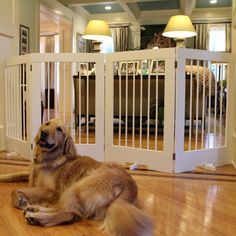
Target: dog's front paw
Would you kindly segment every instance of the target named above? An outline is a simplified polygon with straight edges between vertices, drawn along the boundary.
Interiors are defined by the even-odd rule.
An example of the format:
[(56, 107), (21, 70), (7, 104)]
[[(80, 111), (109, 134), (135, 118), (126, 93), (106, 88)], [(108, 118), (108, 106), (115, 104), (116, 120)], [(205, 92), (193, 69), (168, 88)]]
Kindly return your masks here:
[(40, 225), (40, 223), (38, 219), (34, 216), (34, 213), (26, 211), (28, 212), (25, 213), (25, 217), (28, 223), (28, 224), (33, 225)]
[(25, 196), (24, 193), (19, 190), (13, 190), (11, 194), (12, 206), (16, 208), (23, 209), (26, 207), (27, 207), (28, 203), (28, 201)]
[(23, 209), (23, 213), (26, 217), (27, 212), (38, 212), (39, 211), (39, 207), (38, 206), (30, 205), (29, 204)]

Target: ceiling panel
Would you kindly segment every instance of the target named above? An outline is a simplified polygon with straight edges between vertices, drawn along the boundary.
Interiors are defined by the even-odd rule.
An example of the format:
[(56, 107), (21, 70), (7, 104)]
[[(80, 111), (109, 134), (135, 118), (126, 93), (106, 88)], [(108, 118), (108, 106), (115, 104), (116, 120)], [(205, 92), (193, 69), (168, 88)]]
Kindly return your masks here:
[(139, 2), (137, 3), (140, 9), (140, 10), (144, 11), (149, 10), (156, 10), (173, 9), (179, 9), (180, 7), (180, 1), (178, 0), (160, 0), (162, 1), (157, 1), (143, 2)]
[[(211, 22), (230, 21), (232, 18), (232, 0), (220, 0), (215, 4), (210, 4), (210, 0), (57, 0), (77, 13), (82, 15), (86, 18), (91, 19), (103, 19), (113, 23), (132, 22), (137, 22), (143, 24), (165, 24), (172, 15), (183, 14), (188, 14), (194, 21)], [(113, 8), (109, 11), (104, 9), (108, 4)]]
[[(112, 13), (116, 13), (123, 12), (123, 10), (119, 4), (99, 4), (95, 5), (91, 5), (83, 6), (83, 8), (89, 12), (91, 14), (101, 14)], [(106, 10), (105, 8), (106, 6), (110, 6), (111, 8), (110, 10)]]
[(232, 0), (218, 0), (217, 3), (213, 4), (210, 3), (210, 0), (197, 0), (196, 3), (196, 8), (208, 8), (223, 7), (231, 7), (232, 5)]

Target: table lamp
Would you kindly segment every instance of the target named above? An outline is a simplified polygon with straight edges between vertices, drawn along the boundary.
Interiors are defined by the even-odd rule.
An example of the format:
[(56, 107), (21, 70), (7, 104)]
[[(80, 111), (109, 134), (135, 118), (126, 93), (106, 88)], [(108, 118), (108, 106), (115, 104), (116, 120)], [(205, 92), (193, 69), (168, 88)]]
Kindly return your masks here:
[(191, 21), (188, 15), (175, 15), (170, 18), (166, 27), (162, 35), (166, 37), (174, 38), (174, 39), (176, 42), (176, 47), (185, 47), (185, 40), (186, 38), (196, 36), (197, 34)]

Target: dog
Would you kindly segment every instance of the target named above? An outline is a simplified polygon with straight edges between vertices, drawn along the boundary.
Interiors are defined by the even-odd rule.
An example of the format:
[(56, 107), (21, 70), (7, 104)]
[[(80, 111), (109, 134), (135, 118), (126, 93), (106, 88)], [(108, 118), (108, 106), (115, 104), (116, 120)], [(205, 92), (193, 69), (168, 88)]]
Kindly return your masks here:
[(71, 223), (80, 220), (86, 219), (103, 220), (101, 229), (109, 235), (134, 236), (153, 236), (153, 223), (150, 217), (138, 207), (138, 190), (136, 182), (128, 172), (122, 167), (115, 163), (98, 162), (90, 157), (77, 155), (75, 146), (72, 138), (68, 130), (63, 122), (57, 119), (52, 119), (41, 126), (35, 138), (34, 157), (34, 162), (29, 177), (29, 188), (13, 190), (11, 194), (12, 202), (13, 207), (22, 209), (27, 222), (32, 225), (53, 226), (65, 223)]

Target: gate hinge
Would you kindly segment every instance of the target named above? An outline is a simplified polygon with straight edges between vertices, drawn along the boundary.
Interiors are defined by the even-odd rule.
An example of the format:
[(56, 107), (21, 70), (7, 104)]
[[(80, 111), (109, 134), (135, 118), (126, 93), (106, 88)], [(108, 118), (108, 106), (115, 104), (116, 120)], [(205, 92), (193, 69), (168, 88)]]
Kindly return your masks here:
[(173, 160), (177, 159), (176, 158), (176, 153), (173, 153)]
[(175, 61), (175, 70), (178, 66), (178, 63), (179, 62)]
[(30, 65), (30, 71), (32, 71), (32, 65)]

